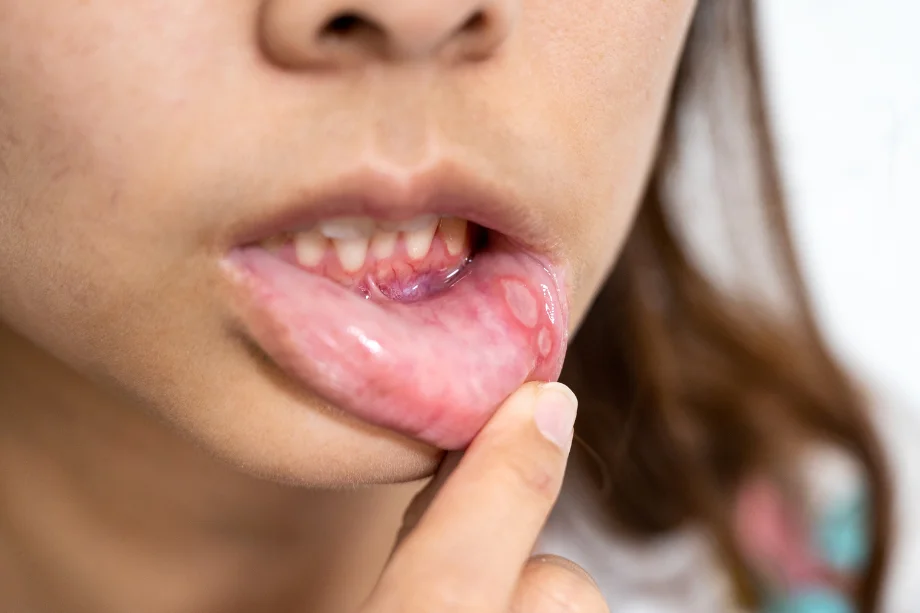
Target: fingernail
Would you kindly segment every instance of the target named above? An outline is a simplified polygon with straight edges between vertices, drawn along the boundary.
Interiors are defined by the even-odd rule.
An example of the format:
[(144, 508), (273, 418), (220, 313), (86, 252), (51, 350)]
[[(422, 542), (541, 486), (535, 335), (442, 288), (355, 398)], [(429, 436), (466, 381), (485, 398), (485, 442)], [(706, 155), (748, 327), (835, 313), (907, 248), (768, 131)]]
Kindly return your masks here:
[(567, 453), (571, 446), (573, 435), (573, 429), (577, 411), (578, 402), (574, 393), (564, 384), (554, 382), (541, 385), (535, 407), (534, 418), (537, 426), (542, 435)]

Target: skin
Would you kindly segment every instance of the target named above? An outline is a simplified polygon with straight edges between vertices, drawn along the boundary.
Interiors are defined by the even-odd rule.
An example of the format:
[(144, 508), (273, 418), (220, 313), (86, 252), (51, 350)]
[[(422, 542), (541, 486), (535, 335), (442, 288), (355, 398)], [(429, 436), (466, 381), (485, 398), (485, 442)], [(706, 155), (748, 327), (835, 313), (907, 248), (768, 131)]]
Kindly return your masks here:
[[(240, 228), (257, 219), (266, 206), (363, 165), (409, 175), (445, 161), (460, 163), (522, 197), (566, 268), (573, 332), (609, 270), (629, 229), (652, 157), (673, 73), (694, 6), (693, 0), (446, 0), (435, 6), (423, 1), (227, 0), (0, 0), (0, 303), (0, 555), (0, 592), (21, 610), (148, 610), (350, 610), (368, 595), (387, 559), (405, 506), (440, 460), (440, 452), (349, 418), (281, 378), (251, 350), (234, 317), (220, 263)], [(358, 30), (330, 47), (321, 26), (345, 9), (358, 10), (378, 27)], [(479, 9), (490, 16), (482, 30), (459, 29)]]

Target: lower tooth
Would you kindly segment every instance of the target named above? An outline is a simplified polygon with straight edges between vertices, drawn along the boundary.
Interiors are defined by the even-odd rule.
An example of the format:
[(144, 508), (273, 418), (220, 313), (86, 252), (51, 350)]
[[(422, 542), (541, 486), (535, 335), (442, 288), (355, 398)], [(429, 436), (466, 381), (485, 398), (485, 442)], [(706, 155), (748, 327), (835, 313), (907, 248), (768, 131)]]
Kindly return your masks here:
[(437, 223), (438, 216), (434, 215), (423, 215), (411, 219), (397, 222), (389, 221), (383, 221), (378, 223), (379, 227), (387, 231), (406, 232), (406, 233), (426, 228), (430, 225)]
[(363, 238), (358, 238), (354, 239), (345, 239), (333, 241), (338, 256), (343, 269), (347, 272), (352, 273), (361, 270), (364, 266), (368, 249), (368, 240)]
[(448, 253), (454, 256), (461, 254), (465, 247), (468, 221), (456, 218), (443, 218), (440, 223), (439, 230), (445, 243)]
[(433, 223), (424, 228), (405, 233), (405, 241), (407, 253), (411, 260), (420, 260), (424, 258), (430, 250), (432, 241), (437, 227), (437, 223)]
[(321, 262), (325, 254), (328, 243), (327, 239), (315, 231), (312, 232), (300, 233), (295, 236), (294, 244), (296, 257), (299, 263), (306, 266), (316, 266)]
[(393, 255), (398, 238), (397, 232), (377, 232), (374, 236), (371, 242), (370, 249), (375, 258), (384, 259), (391, 257)]

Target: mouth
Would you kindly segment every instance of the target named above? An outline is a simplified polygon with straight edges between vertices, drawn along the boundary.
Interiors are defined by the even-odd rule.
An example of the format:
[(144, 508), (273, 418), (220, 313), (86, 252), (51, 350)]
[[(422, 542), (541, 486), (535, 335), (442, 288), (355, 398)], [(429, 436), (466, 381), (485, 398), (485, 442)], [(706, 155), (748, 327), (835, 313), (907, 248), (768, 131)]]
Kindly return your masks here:
[(517, 201), (504, 198), (471, 177), (445, 171), (403, 180), (379, 173), (366, 172), (342, 178), (246, 230), (222, 262), (239, 297), (239, 315), (250, 338), (291, 378), (343, 410), (367, 422), (448, 450), (465, 448), (505, 398), (526, 381), (558, 379), (567, 344), (567, 305), (562, 268), (550, 253), (551, 238), (540, 233)]

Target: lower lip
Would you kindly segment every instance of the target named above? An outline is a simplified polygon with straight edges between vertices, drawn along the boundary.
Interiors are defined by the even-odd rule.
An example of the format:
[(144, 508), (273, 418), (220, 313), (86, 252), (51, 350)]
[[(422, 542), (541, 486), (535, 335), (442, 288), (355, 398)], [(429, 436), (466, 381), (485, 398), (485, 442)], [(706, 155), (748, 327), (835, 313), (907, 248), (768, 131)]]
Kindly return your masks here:
[(259, 247), (243, 247), (231, 253), (226, 262), (235, 286), (240, 290), (243, 320), (256, 343), (291, 377), (342, 409), (366, 421), (444, 449), (464, 449), (505, 398), (524, 382), (557, 380), (567, 344), (567, 308), (556, 272), (505, 240), (476, 255), (463, 278), (448, 289), (425, 300), (409, 303), (370, 301), (321, 276), (305, 272)]

